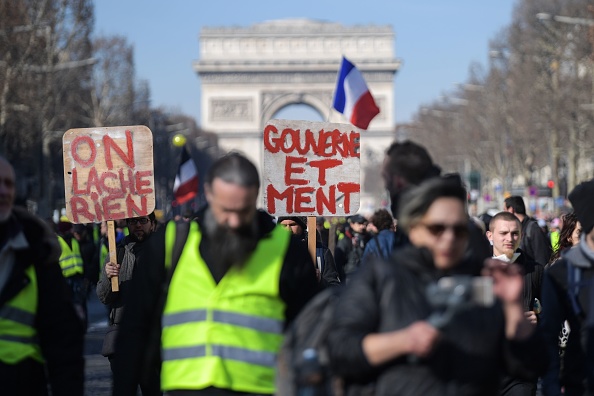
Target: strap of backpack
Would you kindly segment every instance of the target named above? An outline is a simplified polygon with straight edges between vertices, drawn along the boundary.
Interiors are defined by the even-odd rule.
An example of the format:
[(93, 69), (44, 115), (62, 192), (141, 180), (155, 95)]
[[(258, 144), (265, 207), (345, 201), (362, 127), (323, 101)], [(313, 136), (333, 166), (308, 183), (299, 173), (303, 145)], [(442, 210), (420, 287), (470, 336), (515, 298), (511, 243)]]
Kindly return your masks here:
[(177, 223), (171, 220), (166, 226), (165, 239), (165, 265), (171, 277), (179, 260), (189, 233), (190, 226), (190, 222)]

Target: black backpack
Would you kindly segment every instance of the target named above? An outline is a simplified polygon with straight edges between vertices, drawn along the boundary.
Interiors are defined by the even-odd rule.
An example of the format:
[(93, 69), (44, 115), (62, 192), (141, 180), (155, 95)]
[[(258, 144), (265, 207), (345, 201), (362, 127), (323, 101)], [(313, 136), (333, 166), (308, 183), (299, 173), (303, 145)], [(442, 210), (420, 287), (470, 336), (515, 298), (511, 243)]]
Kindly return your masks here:
[(332, 328), (335, 308), (342, 288), (338, 287), (329, 287), (316, 295), (302, 310), (291, 324), (285, 333), (285, 338), (278, 355), (276, 386), (278, 395), (293, 396), (304, 394), (315, 396), (329, 396), (339, 394), (338, 389), (342, 386), (339, 378), (333, 376), (329, 368), (329, 359), (326, 341), (328, 335)]

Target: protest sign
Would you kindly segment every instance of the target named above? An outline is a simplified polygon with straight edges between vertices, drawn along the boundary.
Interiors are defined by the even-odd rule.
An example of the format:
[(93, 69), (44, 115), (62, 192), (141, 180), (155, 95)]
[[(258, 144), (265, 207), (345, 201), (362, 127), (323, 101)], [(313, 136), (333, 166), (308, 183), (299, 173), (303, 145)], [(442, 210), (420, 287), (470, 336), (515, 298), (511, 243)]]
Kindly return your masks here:
[(285, 120), (270, 120), (264, 129), (264, 155), (263, 188), (264, 206), (269, 213), (275, 216), (347, 216), (357, 212), (360, 204), (360, 136), (358, 130), (349, 124)]
[(115, 220), (147, 215), (155, 209), (155, 194), (153, 170), (153, 147), (151, 130), (144, 126), (124, 126), (122, 127), (69, 129), (63, 136), (64, 171), (66, 215), (72, 223), (85, 223)]
[[(144, 126), (120, 126), (112, 127), (70, 129), (63, 135), (63, 150), (66, 217), (73, 223), (91, 223), (107, 221), (110, 258), (111, 263), (117, 263), (115, 240), (114, 220), (150, 215), (155, 207), (155, 193), (153, 163), (153, 144), (151, 130)], [(118, 277), (111, 277), (112, 291), (118, 291)]]

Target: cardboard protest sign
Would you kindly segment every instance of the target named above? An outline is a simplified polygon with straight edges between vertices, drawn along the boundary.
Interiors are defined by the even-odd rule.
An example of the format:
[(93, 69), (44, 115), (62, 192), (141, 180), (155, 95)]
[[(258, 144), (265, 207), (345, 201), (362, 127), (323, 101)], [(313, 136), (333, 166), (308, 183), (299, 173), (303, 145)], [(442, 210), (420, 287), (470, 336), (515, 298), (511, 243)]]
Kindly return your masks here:
[[(66, 216), (73, 223), (86, 223), (106, 221), (108, 226), (109, 262), (117, 263), (114, 220), (150, 215), (155, 207), (155, 193), (153, 163), (153, 143), (151, 130), (144, 126), (122, 126), (120, 127), (86, 128), (68, 130), (63, 137), (63, 148)], [(112, 276), (111, 281), (112, 292), (120, 291), (118, 276)]]
[(119, 127), (69, 129), (63, 136), (64, 171), (66, 215), (72, 223), (90, 223), (149, 215), (155, 209), (155, 193), (153, 163), (153, 146), (151, 130), (144, 126), (123, 126)]
[(357, 212), (360, 204), (360, 136), (358, 130), (349, 124), (285, 120), (270, 120), (264, 130), (264, 153), (263, 188), (264, 206), (269, 213), (276, 216), (347, 216)]

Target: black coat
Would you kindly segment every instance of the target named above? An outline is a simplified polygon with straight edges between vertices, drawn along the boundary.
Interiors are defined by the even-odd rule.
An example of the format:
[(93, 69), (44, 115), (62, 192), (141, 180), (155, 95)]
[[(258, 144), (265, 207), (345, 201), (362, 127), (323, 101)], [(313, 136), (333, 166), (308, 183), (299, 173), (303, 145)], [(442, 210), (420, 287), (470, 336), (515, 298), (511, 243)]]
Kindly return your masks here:
[[(565, 252), (559, 260), (546, 270), (543, 283), (543, 313), (541, 317), (541, 324), (551, 364), (547, 373), (543, 378), (543, 390), (547, 396), (560, 394), (561, 385), (559, 381), (560, 367), (558, 340), (560, 330), (564, 321), (568, 321), (571, 331), (564, 357), (565, 367), (565, 388), (572, 391), (585, 389), (587, 378), (589, 382), (590, 392), (594, 392), (594, 351), (588, 352), (588, 345), (592, 345), (592, 329), (588, 330), (587, 322), (594, 320), (591, 310), (594, 283), (594, 251), (587, 247), (583, 237), (581, 243)], [(578, 268), (583, 286), (574, 289), (578, 293), (572, 292), (581, 311), (577, 313), (573, 309), (568, 290), (568, 261)]]
[[(344, 377), (351, 388), (350, 394), (359, 394), (354, 391), (359, 385), (375, 381), (375, 395), (494, 395), (498, 393), (499, 380), (505, 372), (527, 379), (535, 379), (546, 363), (537, 332), (528, 340), (521, 342), (510, 341), (505, 338), (503, 312), (499, 303), (491, 307), (473, 307), (457, 312), (452, 319), (441, 331), (441, 339), (429, 358), (412, 364), (407, 357), (397, 358), (379, 367), (371, 366), (364, 355), (362, 341), (367, 334), (400, 330), (419, 320), (427, 319), (433, 310), (426, 296), (427, 285), (446, 274), (435, 269), (429, 251), (410, 246), (396, 251), (389, 262), (372, 261), (361, 269), (359, 275), (344, 290), (336, 310), (335, 326), (328, 339), (333, 371)], [(465, 269), (473, 272), (474, 267), (470, 266)], [(458, 267), (457, 272), (466, 270)]]
[(519, 248), (533, 261), (544, 266), (548, 263), (552, 254), (552, 250), (550, 240), (541, 229), (536, 221), (529, 217), (527, 215), (521, 223), (522, 229), (522, 236)]
[[(24, 271), (34, 265), (38, 284), (38, 305), (35, 323), (42, 355), (46, 362), (48, 381), (54, 395), (83, 395), (84, 373), (83, 342), (84, 334), (83, 321), (75, 314), (71, 292), (62, 274), (58, 261), (60, 254), (60, 247), (55, 236), (43, 222), (20, 208), (15, 208), (7, 223), (0, 225), (9, 238), (23, 232), (29, 247), (15, 251), (15, 262), (6, 284), (0, 293), (0, 308), (31, 282)], [(34, 394), (33, 388), (45, 387), (46, 377), (42, 365), (28, 359), (16, 365), (0, 364), (0, 384), (3, 394)]]
[[(142, 373), (155, 359), (159, 360), (161, 315), (165, 299), (164, 292), (167, 286), (167, 276), (164, 264), (165, 245), (164, 239), (166, 227), (162, 227), (151, 238), (151, 243), (146, 252), (145, 265), (136, 267), (132, 281), (130, 294), (116, 344), (116, 352), (119, 356), (114, 376), (114, 395), (135, 395), (136, 386)], [(279, 292), (281, 299), (286, 303), (285, 319), (287, 323), (294, 319), (301, 309), (319, 289), (313, 264), (306, 247), (297, 237), (292, 237), (280, 274)], [(266, 238), (275, 226), (270, 215), (259, 211), (257, 219), (261, 238)], [(201, 255), (212, 273), (211, 261), (206, 253), (204, 244), (207, 238), (204, 236), (199, 247)], [(195, 221), (201, 222), (201, 214)], [(226, 390), (222, 390), (219, 394), (226, 394)]]

